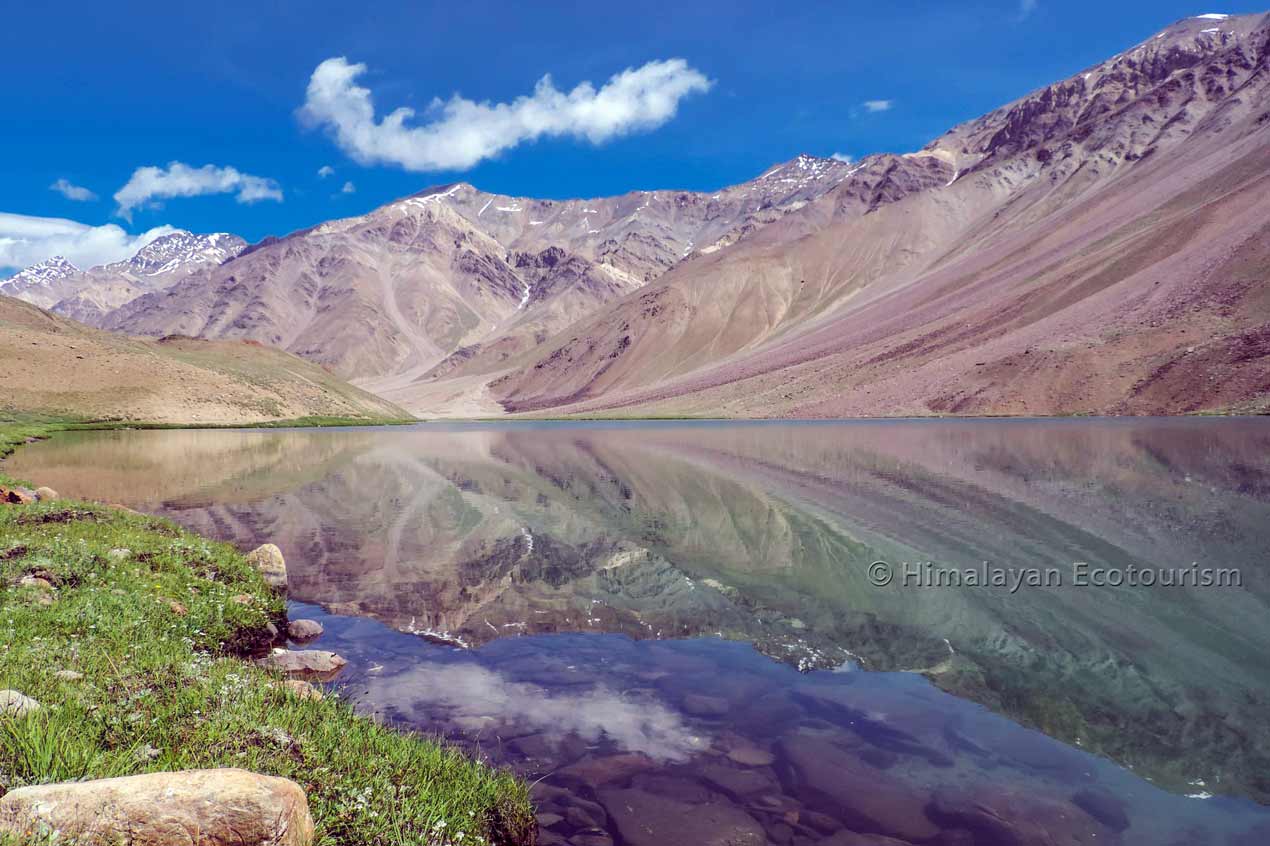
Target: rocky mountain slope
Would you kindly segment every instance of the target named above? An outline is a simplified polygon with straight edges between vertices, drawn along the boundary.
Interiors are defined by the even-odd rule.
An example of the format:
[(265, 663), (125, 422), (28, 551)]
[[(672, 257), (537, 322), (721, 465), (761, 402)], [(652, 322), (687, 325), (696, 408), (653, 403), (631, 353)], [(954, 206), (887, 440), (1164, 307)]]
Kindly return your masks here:
[(0, 284), (3, 293), (83, 322), (96, 323), (107, 313), (148, 292), (165, 288), (194, 273), (220, 264), (239, 254), (247, 245), (243, 239), (227, 233), (197, 234), (179, 230), (152, 240), (129, 259), (81, 270), (62, 257), (57, 256), (26, 269)]
[(415, 382), (439, 365), (436, 375), (461, 376), (483, 364), (487, 368), (537, 345), (568, 325), (657, 278), (690, 255), (718, 251), (751, 235), (834, 187), (859, 168), (844, 162), (801, 155), (749, 182), (711, 194), (651, 190), (595, 200), (548, 201), (489, 194), (463, 183), (435, 188), (356, 217), (335, 221), (256, 245), (231, 262), (129, 303), (100, 321), (103, 326), (137, 334), (159, 335), (174, 332), (210, 337), (244, 337), (276, 345), (329, 366), (385, 396), (411, 397)]
[(1259, 411), (1270, 407), (1270, 237), (1263, 220), (1270, 219), (1270, 17), (1208, 15), (1179, 22), (1117, 56), (951, 130), (916, 153), (874, 155), (855, 163), (801, 156), (740, 185), (709, 194), (658, 190), (594, 200), (547, 201), (490, 194), (463, 183), (436, 188), (372, 211), (265, 242), (90, 319), (125, 333), (253, 339), (297, 353), (421, 414), (551, 413), (791, 416)]
[(1270, 272), (1270, 76), (1270, 18), (1248, 16), (1183, 20), (1131, 50), (947, 133), (912, 158), (943, 163), (951, 172), (946, 182), (870, 208), (845, 184), (730, 250), (681, 264), (652, 285), (575, 326), (491, 383), (491, 394), (509, 411), (819, 416), (953, 413), (1034, 414), (1094, 412), (1166, 413), (1221, 409), (1253, 411), (1270, 408), (1270, 303), (1265, 282)]
[(364, 418), (369, 422), (408, 416), (402, 409), (335, 379), (320, 367), (283, 352), (252, 343), (171, 337), (159, 340), (129, 339), (91, 328), (8, 296), (0, 296), (0, 418), (14, 414), (149, 422), (241, 424), (315, 416)]

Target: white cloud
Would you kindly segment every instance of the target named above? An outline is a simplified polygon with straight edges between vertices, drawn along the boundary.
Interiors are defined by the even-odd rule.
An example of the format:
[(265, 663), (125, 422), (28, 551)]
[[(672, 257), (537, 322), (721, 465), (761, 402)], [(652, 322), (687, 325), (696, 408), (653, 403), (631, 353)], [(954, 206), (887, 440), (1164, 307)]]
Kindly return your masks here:
[(1019, 0), (1017, 16), (1017, 20), (1022, 21), (1031, 15), (1036, 9), (1038, 5), (1038, 0)]
[(64, 178), (60, 178), (49, 186), (49, 189), (60, 193), (66, 198), (74, 201), (83, 202), (92, 201), (97, 199), (97, 195), (87, 188), (76, 185)]
[(622, 135), (657, 128), (675, 116), (680, 100), (692, 93), (707, 91), (713, 83), (681, 59), (658, 60), (614, 75), (598, 90), (589, 82), (581, 83), (567, 93), (557, 89), (548, 75), (539, 80), (531, 95), (522, 96), (509, 103), (479, 103), (455, 95), (445, 102), (434, 98), (424, 122), (413, 127), (406, 124), (416, 116), (413, 108), (398, 108), (377, 121), (370, 91), (354, 83), (366, 70), (365, 64), (350, 64), (343, 56), (323, 61), (313, 72), (299, 116), (309, 124), (328, 128), (340, 148), (361, 164), (390, 163), (412, 171), (465, 169), (522, 143), (543, 137), (570, 136), (598, 144)]
[(854, 161), (854, 157), (849, 154), (838, 152), (831, 154), (831, 158), (837, 161), (849, 164)]
[(125, 185), (113, 195), (119, 206), (117, 213), (130, 221), (132, 209), (166, 198), (230, 193), (235, 194), (238, 203), (250, 203), (268, 199), (282, 202), (283, 192), (274, 180), (243, 173), (232, 167), (219, 167), (211, 165), (195, 168), (180, 162), (172, 162), (165, 168), (150, 166), (138, 168)]
[(38, 217), (0, 212), (0, 267), (26, 267), (60, 254), (78, 267), (85, 268), (128, 258), (154, 239), (178, 230), (170, 226), (159, 226), (138, 235), (130, 234), (116, 224), (95, 226), (66, 219)]
[(889, 99), (878, 99), (865, 101), (861, 104), (868, 112), (882, 112), (890, 110), (893, 106), (894, 101)]
[(356, 189), (354, 183), (350, 181), (346, 181), (341, 189), (341, 193), (346, 194), (350, 194), (355, 193)]
[(317, 172), (318, 178), (324, 179), (334, 174), (334, 168), (328, 165), (323, 165)]

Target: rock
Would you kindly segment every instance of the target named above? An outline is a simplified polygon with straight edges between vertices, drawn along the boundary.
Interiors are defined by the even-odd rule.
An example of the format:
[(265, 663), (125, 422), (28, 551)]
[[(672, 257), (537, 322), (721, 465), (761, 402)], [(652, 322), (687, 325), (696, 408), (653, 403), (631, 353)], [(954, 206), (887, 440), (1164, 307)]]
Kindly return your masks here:
[(693, 804), (703, 804), (711, 801), (714, 795), (704, 783), (696, 779), (654, 772), (638, 775), (632, 778), (630, 785), (646, 792)]
[(858, 833), (846, 830), (842, 830), (829, 837), (820, 841), (821, 846), (911, 846), (908, 842), (877, 834)]
[(829, 815), (807, 809), (801, 809), (798, 813), (798, 822), (809, 827), (822, 834), (834, 833), (842, 828), (841, 824), (834, 818)]
[(19, 487), (10, 487), (0, 486), (0, 503), (17, 504), (30, 504), (36, 502), (36, 498), (35, 491), (27, 488)]
[(756, 746), (742, 744), (729, 749), (726, 755), (730, 760), (743, 766), (756, 767), (770, 766), (775, 760), (775, 756), (771, 753)]
[(783, 737), (778, 744), (782, 776), (789, 794), (807, 798), (808, 805), (842, 819), (850, 828), (884, 834), (904, 840), (919, 841), (932, 839), (940, 830), (923, 812), (927, 797), (913, 787), (866, 763), (823, 737), (796, 734)]
[(560, 814), (552, 813), (538, 813), (535, 818), (538, 825), (544, 828), (550, 828), (565, 819)]
[(753, 817), (731, 804), (688, 804), (635, 789), (608, 788), (599, 791), (599, 798), (611, 817), (625, 846), (661, 846), (668, 843), (690, 843), (696, 846), (763, 846), (768, 842), (764, 829)]
[(693, 693), (684, 696), (681, 704), (684, 711), (689, 714), (697, 716), (710, 717), (722, 716), (728, 713), (729, 707), (727, 700), (717, 697)]
[(597, 786), (628, 777), (636, 773), (652, 768), (654, 764), (652, 759), (642, 753), (620, 753), (612, 755), (596, 757), (588, 756), (576, 761), (558, 772), (561, 777), (578, 779), (588, 785)]
[(169, 601), (168, 604), (169, 609), (178, 617), (184, 617), (188, 615), (188, 609), (180, 603), (175, 601)]
[(772, 778), (755, 769), (739, 769), (716, 763), (701, 766), (698, 771), (699, 776), (716, 789), (738, 801), (742, 801), (748, 797), (780, 788)]
[(18, 580), (18, 587), (33, 587), (43, 591), (50, 591), (54, 590), (54, 586), (47, 579), (37, 576), (27, 575)]
[(57, 492), (51, 488), (42, 486), (35, 489), (34, 494), (38, 501), (50, 501), (60, 498)]
[(0, 716), (23, 717), (40, 709), (40, 703), (17, 690), (0, 690)]
[(145, 763), (155, 759), (161, 756), (162, 752), (161, 750), (149, 744), (144, 744), (134, 750), (133, 757), (138, 763)]
[(287, 574), (285, 562), (281, 551), (275, 544), (267, 543), (258, 547), (247, 554), (246, 558), (249, 563), (258, 570), (270, 586), (279, 589), (285, 590), (287, 586)]
[(307, 641), (319, 637), (324, 631), (323, 626), (316, 621), (309, 619), (298, 619), (288, 623), (287, 630), (288, 636), (292, 639), (298, 641)]
[(258, 660), (257, 664), (268, 669), (278, 669), (290, 676), (326, 680), (334, 677), (348, 663), (345, 659), (332, 652), (321, 650), (276, 650), (269, 655)]
[(770, 840), (779, 846), (784, 846), (792, 841), (794, 834), (793, 829), (788, 825), (783, 822), (770, 822), (767, 826), (767, 832)]
[(1129, 828), (1130, 822), (1123, 802), (1107, 791), (1095, 788), (1085, 788), (1072, 795), (1072, 802), (1091, 816), (1115, 832), (1122, 832)]
[(943, 788), (936, 791), (926, 809), (930, 818), (949, 828), (960, 828), (971, 832), (975, 843), (990, 843), (994, 846), (1021, 846), (1034, 843), (1044, 843), (1054, 846), (1077, 846), (1081, 844), (1117, 842), (1116, 834), (1092, 816), (1071, 804), (1055, 801), (1034, 795), (1029, 792), (995, 784), (990, 786), (969, 784), (956, 790)]
[(251, 605), (254, 601), (253, 597), (249, 594), (239, 594), (231, 597), (231, 602), (242, 605)]
[(60, 670), (53, 674), (54, 678), (60, 681), (69, 682), (76, 682), (82, 680), (83, 676), (81, 673), (71, 670)]
[(586, 833), (576, 834), (569, 839), (568, 843), (572, 846), (613, 846), (613, 840), (608, 834), (601, 832), (584, 832)]
[(114, 548), (109, 550), (106, 557), (111, 563), (121, 563), (129, 559), (132, 554), (131, 550), (126, 548)]
[(313, 839), (313, 824), (304, 792), (295, 782), (236, 769), (216, 769), (157, 773), (136, 776), (18, 788), (0, 798), (0, 831), (20, 835), (29, 832), (58, 832), (58, 839), (84, 846), (109, 846), (124, 843), (134, 846), (166, 846), (177, 843), (200, 846), (307, 846)]
[(570, 826), (576, 829), (598, 829), (604, 826), (606, 819), (602, 811), (598, 815), (590, 809), (578, 806), (571, 806), (565, 809), (564, 817)]
[(318, 701), (324, 698), (322, 690), (314, 685), (300, 679), (289, 679), (284, 682), (285, 688), (298, 698)]

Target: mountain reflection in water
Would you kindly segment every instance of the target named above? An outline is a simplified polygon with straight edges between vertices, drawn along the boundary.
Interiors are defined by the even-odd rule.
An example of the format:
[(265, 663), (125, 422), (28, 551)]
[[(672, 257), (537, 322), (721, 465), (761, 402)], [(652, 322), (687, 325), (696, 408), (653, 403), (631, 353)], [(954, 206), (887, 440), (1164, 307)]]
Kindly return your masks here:
[[(287, 554), (292, 599), (319, 606), (329, 629), (321, 644), (355, 659), (343, 682), (361, 706), (453, 737), (529, 774), (553, 773), (539, 788), (546, 843), (589, 835), (644, 842), (629, 814), (661, 820), (658, 836), (699, 836), (683, 819), (708, 818), (739, 842), (834, 842), (843, 828), (928, 843), (964, 830), (976, 843), (1032, 842), (1038, 825), (1056, 842), (1265, 843), (1267, 814), (1250, 802), (1176, 795), (1230, 794), (1270, 803), (1270, 638), (1265, 553), (1270, 546), (1270, 425), (1258, 420), (869, 422), (833, 424), (490, 424), (354, 430), (73, 432), (19, 451), (5, 468), (72, 495), (123, 502), (245, 547), (270, 539)], [(878, 560), (956, 567), (1141, 567), (1239, 567), (1242, 588), (916, 587), (871, 585), (867, 567)], [(989, 783), (997, 804), (976, 811), (966, 792)], [(994, 814), (1016, 829), (990, 831)]]

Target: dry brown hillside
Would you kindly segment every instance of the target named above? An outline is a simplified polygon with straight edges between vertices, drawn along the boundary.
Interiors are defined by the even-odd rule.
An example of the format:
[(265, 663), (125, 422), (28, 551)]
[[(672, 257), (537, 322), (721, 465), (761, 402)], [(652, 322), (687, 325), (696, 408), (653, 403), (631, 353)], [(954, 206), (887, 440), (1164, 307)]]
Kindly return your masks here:
[(372, 420), (408, 417), (400, 408), (340, 381), (319, 366), (280, 351), (250, 342), (174, 338), (159, 340), (129, 338), (95, 330), (13, 298), (0, 296), (0, 417), (13, 413), (146, 422), (240, 424), (306, 417), (362, 417)]

